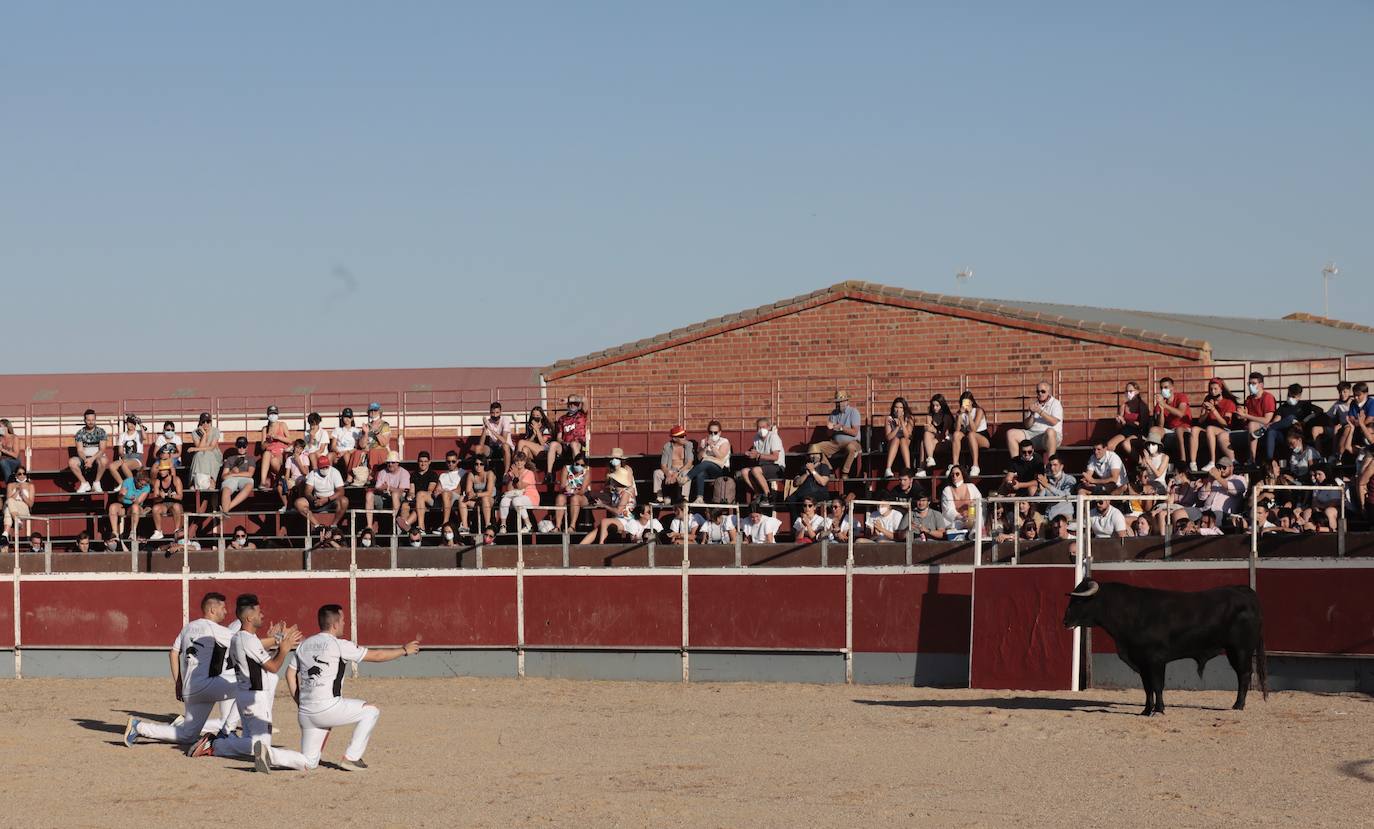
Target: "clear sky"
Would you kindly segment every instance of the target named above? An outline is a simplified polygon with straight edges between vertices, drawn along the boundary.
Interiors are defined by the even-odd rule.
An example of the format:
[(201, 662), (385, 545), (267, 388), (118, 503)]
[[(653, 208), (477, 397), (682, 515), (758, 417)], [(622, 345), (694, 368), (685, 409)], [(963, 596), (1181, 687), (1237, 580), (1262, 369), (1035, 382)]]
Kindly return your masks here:
[[(1132, 4), (735, 2), (715, 3), (6, 3), (0, 15), (0, 267), (4, 283), (5, 372), (543, 364), (854, 278), (919, 289), (992, 297), (1265, 316), (1321, 311), (1321, 265), (1333, 258), (1343, 271), (1332, 285), (1332, 316), (1374, 325), (1374, 3), (1354, 1)], [(960, 290), (953, 275), (966, 265), (976, 276)]]

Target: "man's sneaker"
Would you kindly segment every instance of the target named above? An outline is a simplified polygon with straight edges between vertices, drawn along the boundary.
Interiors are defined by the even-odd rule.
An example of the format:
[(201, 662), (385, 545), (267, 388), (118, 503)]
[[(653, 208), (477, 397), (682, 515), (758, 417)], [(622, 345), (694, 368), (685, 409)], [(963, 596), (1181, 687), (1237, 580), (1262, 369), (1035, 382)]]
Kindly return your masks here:
[(1196, 462), (1190, 462), (1189, 467), (1189, 472), (1195, 474), (1199, 472), (1199, 469)]
[(163, 539), (164, 537), (163, 533), (159, 530), (154, 529), (156, 530), (150, 535), (149, 540), (154, 541)]
[(915, 477), (924, 478), (928, 477), (928, 473), (926, 469), (922, 468), (915, 473)]
[(361, 759), (355, 760), (350, 760), (345, 758), (340, 761), (339, 766), (343, 770), (352, 772), (365, 771), (370, 767)]
[(277, 510), (278, 514), (285, 514), (288, 512), (288, 508), (285, 504)]
[(270, 746), (267, 740), (261, 740), (254, 743), (252, 751), (253, 755), (255, 771), (262, 773), (270, 773), (271, 769), (269, 759)]
[(137, 717), (129, 716), (123, 736), (123, 742), (126, 747), (131, 747), (136, 743), (138, 736), (136, 729), (140, 721)]
[(980, 474), (980, 468), (976, 465), (972, 465), (969, 470), (969, 477), (978, 477)]
[(1210, 462), (1199, 470), (1199, 471), (1203, 473), (1208, 473), (1214, 469), (1214, 464)]
[(893, 472), (890, 467), (885, 469), (883, 474), (883, 478), (887, 479), (893, 477)]
[(98, 480), (93, 483), (92, 488), (93, 493), (103, 493), (103, 487), (100, 481)]
[(91, 492), (91, 485), (89, 482), (83, 481), (80, 485), (76, 491), (77, 494), (85, 494)]
[(171, 724), (174, 728), (179, 727), (183, 723), (185, 719), (184, 714), (179, 714), (172, 720)]
[(208, 734), (202, 734), (186, 751), (186, 756), (192, 758), (206, 756), (213, 756), (213, 745), (214, 739), (212, 735)]
[(925, 466), (929, 468), (933, 468), (937, 465), (935, 460), (932, 456), (927, 458), (925, 462)]

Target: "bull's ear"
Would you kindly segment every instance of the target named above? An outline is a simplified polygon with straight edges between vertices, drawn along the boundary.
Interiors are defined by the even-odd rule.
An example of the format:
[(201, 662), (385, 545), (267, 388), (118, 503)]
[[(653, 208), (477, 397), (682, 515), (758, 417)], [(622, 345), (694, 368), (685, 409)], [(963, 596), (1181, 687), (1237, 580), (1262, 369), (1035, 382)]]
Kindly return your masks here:
[(1072, 597), (1091, 597), (1097, 593), (1099, 589), (1099, 584), (1092, 579), (1090, 578), (1084, 580), (1068, 595)]

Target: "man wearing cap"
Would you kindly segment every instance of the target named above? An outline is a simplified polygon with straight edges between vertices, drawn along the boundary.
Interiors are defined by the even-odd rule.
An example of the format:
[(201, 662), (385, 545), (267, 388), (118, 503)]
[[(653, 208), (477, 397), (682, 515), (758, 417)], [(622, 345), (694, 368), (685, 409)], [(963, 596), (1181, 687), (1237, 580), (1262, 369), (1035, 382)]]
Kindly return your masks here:
[(348, 500), (344, 493), (345, 484), (342, 475), (337, 469), (330, 465), (327, 456), (317, 458), (315, 467), (305, 478), (302, 495), (296, 499), (294, 505), (297, 512), (305, 518), (312, 529), (320, 525), (315, 514), (333, 511), (335, 526), (343, 523), (348, 507)]
[(235, 441), (234, 448), (231, 453), (225, 456), (222, 468), (220, 513), (228, 513), (248, 499), (252, 495), (253, 473), (253, 463), (248, 451), (248, 440), (246, 436), (239, 436)]
[(391, 426), (382, 416), (382, 407), (380, 403), (374, 401), (368, 405), (368, 421), (366, 427), (366, 447), (368, 454), (368, 463), (370, 468), (374, 468), (385, 462), (392, 453), (392, 431)]
[[(661, 454), (659, 468), (653, 472), (652, 479), (653, 492), (658, 504), (668, 504), (668, 499), (663, 493), (664, 484), (682, 487), (686, 481), (686, 476), (695, 463), (694, 447), (691, 441), (687, 440), (685, 427), (676, 424), (670, 431), (668, 441), (664, 444)], [(684, 500), (686, 496), (685, 490), (683, 496)]]
[(826, 459), (833, 461), (842, 453), (843, 457), (840, 461), (839, 476), (842, 480), (850, 475), (855, 461), (860, 457), (861, 447), (859, 440), (861, 416), (857, 409), (849, 404), (849, 395), (845, 391), (837, 390), (834, 397), (834, 408), (828, 418), (827, 426), (831, 436), (829, 440), (823, 441), (816, 444)]
[(368, 510), (368, 524), (376, 529), (371, 517), (372, 510), (388, 510), (392, 516), (395, 529), (406, 530), (407, 526), (402, 526), (397, 517), (403, 504), (408, 500), (411, 487), (411, 481), (409, 471), (400, 466), (400, 455), (393, 451), (386, 458), (385, 467), (377, 473), (374, 487), (370, 494)]
[(556, 460), (565, 453), (571, 458), (583, 453), (587, 447), (587, 414), (584, 407), (583, 398), (579, 395), (570, 395), (566, 402), (566, 412), (556, 420), (553, 438), (550, 443), (546, 459), (546, 473), (552, 473)]
[(818, 503), (829, 500), (831, 495), (827, 487), (833, 472), (822, 450), (822, 446), (818, 444), (809, 447), (805, 464), (802, 473), (793, 479), (794, 490), (788, 500), (794, 507), (808, 498)]
[(154, 523), (154, 531), (150, 537), (150, 541), (155, 541), (164, 537), (161, 528), (161, 521), (169, 515), (173, 520), (173, 537), (180, 536), (184, 511), (182, 503), (184, 488), (180, 476), (176, 474), (173, 458), (176, 449), (170, 444), (165, 444), (159, 451), (156, 463), (151, 495), (154, 502), (151, 512)]
[(1248, 486), (1245, 477), (1235, 473), (1232, 459), (1224, 455), (1217, 460), (1207, 476), (1200, 479), (1199, 506), (1205, 512), (1213, 512), (1219, 515), (1231, 515), (1239, 513), (1244, 508)]
[(269, 478), (282, 476), (287, 451), (292, 445), (295, 439), (290, 429), (280, 419), (278, 406), (272, 404), (266, 408), (265, 420), (260, 439), (260, 447), (262, 454), (260, 459), (258, 489), (264, 491), (270, 490)]

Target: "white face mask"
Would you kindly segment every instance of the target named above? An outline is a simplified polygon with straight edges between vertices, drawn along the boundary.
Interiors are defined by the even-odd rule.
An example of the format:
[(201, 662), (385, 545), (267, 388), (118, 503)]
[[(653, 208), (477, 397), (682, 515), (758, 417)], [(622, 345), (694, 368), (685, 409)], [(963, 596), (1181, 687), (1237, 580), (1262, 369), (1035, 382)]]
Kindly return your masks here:
[(1298, 398), (1290, 397), (1286, 400), (1290, 406), (1296, 406), (1300, 400)]
[(164, 430), (163, 435), (169, 439), (174, 438), (175, 434), (174, 430)]
[(1132, 389), (1127, 389), (1125, 392), (1125, 398), (1129, 401), (1134, 399), (1137, 395), (1137, 391)]
[(449, 532), (444, 532), (443, 536), (446, 541), (453, 541), (454, 537), (453, 533)]
[(1172, 395), (1172, 388), (1162, 388), (1161, 391), (1161, 396), (1166, 400), (1171, 399)]
[(422, 546), (422, 540), (410, 540), (410, 547), (417, 548)]
[(889, 505), (884, 504), (878, 506), (877, 511), (880, 516), (884, 516), (888, 515), (891, 509)]
[(1259, 389), (1258, 385), (1255, 383), (1248, 383), (1248, 390), (1251, 395), (1254, 395), (1258, 393)]
[(578, 410), (578, 407), (571, 405), (566, 408), (567, 415), (571, 416), (576, 414)]
[(274, 423), (278, 421), (280, 415), (274, 414), (269, 414), (267, 417), (267, 421), (270, 423)]
[(1149, 445), (1148, 450), (1149, 454), (1153, 456), (1158, 455), (1160, 451), (1160, 447), (1156, 445)]
[(617, 458), (613, 458), (609, 461), (612, 468), (618, 468), (621, 464), (621, 460)]
[(380, 412), (373, 411), (368, 413), (368, 421), (377, 421), (380, 417)]
[(360, 539), (360, 545), (364, 547), (372, 547), (372, 538), (368, 537)]
[(758, 428), (758, 436), (761, 438), (766, 438), (769, 433), (769, 428)]

